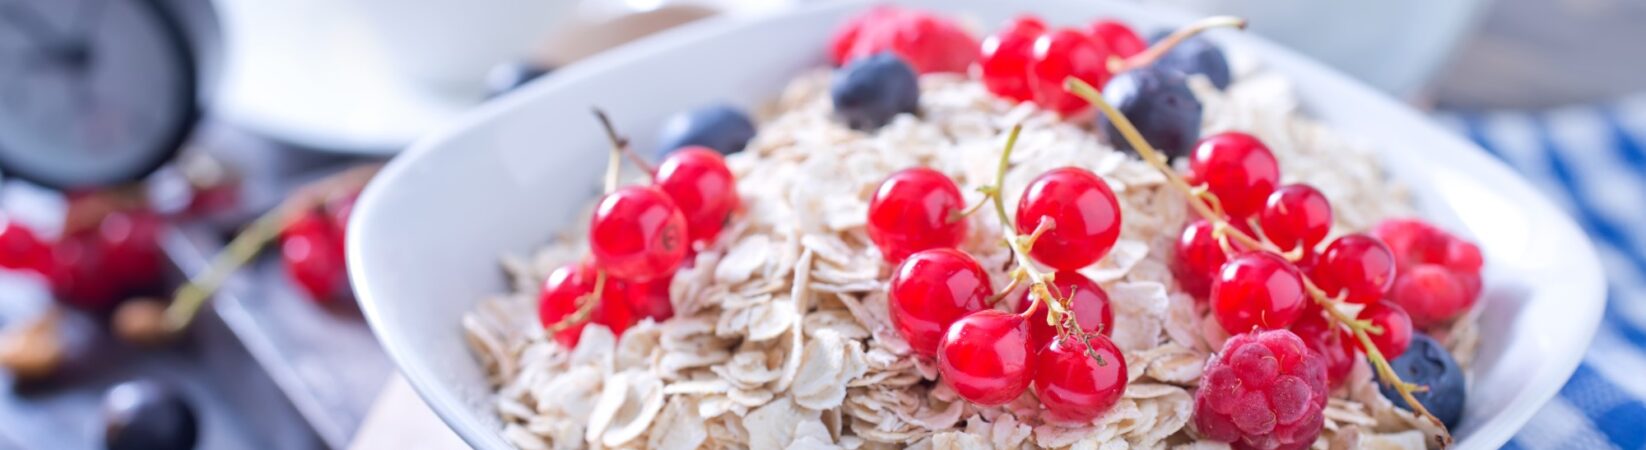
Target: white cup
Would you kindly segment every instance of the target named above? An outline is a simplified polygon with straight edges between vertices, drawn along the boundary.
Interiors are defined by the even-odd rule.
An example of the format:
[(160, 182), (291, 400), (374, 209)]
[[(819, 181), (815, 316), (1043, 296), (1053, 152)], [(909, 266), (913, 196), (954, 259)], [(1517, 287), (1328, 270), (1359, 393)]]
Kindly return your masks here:
[(496, 65), (527, 57), (558, 27), (570, 21), (577, 0), (354, 0), (362, 18), (377, 34), (381, 50), (390, 61), (412, 79), (432, 88), (456, 94), (475, 94), (484, 91), (486, 72)]

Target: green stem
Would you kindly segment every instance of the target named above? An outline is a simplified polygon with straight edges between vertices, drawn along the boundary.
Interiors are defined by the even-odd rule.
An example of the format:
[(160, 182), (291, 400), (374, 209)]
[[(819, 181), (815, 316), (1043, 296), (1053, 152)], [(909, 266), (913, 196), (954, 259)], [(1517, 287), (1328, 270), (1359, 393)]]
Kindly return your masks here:
[(1040, 271), (1029, 258), (1029, 249), (1024, 246), (1006, 209), (1002, 198), (1004, 181), (1009, 165), (1010, 158), (1022, 129), (1022, 124), (1014, 126), (1010, 131), (999, 161), (991, 196), (997, 216), (1001, 223), (1003, 239), (1012, 251), (1015, 262), (1032, 283), (1031, 288), (1031, 304), (1027, 310), (1032, 311), (1044, 301), (1049, 310), (1048, 322), (1057, 322), (1067, 311), (1052, 295), (1047, 285), (1051, 277)]
[(196, 275), (176, 290), (174, 299), (166, 310), (166, 325), (173, 331), (181, 331), (189, 325), (201, 307), (229, 276), (257, 255), (263, 247), (276, 238), (288, 220), (290, 208), (277, 207), (254, 221), (213, 258), (206, 270)]

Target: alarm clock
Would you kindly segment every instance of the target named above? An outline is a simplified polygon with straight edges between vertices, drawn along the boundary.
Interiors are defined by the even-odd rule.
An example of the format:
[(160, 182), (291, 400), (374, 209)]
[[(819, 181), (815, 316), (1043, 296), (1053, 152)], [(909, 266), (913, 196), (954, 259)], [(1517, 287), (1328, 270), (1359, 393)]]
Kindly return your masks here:
[(144, 178), (176, 154), (199, 118), (196, 61), (177, 17), (153, 0), (0, 0), (0, 174), (59, 189), (76, 190), (127, 183)]

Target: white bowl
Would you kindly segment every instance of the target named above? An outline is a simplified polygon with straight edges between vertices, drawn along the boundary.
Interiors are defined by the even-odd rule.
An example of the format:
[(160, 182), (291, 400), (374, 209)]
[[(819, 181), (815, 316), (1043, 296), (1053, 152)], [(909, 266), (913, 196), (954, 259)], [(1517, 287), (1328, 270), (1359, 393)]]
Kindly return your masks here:
[[(792, 76), (823, 64), (826, 38), (841, 21), (872, 3), (860, 1), (814, 5), (766, 17), (706, 21), (653, 37), (576, 64), (468, 116), (465, 120), (421, 141), (389, 164), (366, 189), (350, 226), (348, 261), (351, 277), (370, 323), (391, 356), (424, 399), (468, 442), (480, 448), (505, 448), (484, 374), (462, 337), (459, 318), (483, 298), (507, 289), (496, 263), (498, 254), (526, 252), (542, 244), (596, 195), (607, 144), (588, 110), (596, 104), (614, 113), (619, 128), (636, 134), (638, 148), (651, 148), (649, 135), (669, 113), (708, 102), (727, 100), (747, 106), (776, 95)], [(1495, 448), (1508, 440), (1561, 386), (1580, 361), (1603, 311), (1603, 277), (1589, 241), (1570, 220), (1506, 167), (1414, 110), (1328, 69), (1257, 38), (1223, 32), (1222, 45), (1242, 48), (1293, 78), (1310, 114), (1349, 134), (1374, 139), (1393, 174), (1411, 186), (1429, 218), (1474, 236), (1488, 260), (1484, 337), (1463, 422), (1456, 432), (1462, 448)], [(1155, 28), (1183, 18), (1123, 3), (1070, 0), (1027, 2), (909, 0), (895, 2), (967, 16), (982, 24), (997, 24), (1024, 10), (1065, 24), (1108, 15)]]

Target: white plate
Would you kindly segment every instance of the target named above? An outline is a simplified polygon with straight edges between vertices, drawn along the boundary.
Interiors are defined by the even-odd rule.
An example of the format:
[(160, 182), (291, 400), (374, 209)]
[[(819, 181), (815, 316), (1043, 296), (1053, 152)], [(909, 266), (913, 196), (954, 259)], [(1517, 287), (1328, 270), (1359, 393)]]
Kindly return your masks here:
[[(507, 289), (495, 261), (501, 252), (523, 253), (541, 245), (594, 197), (605, 156), (604, 138), (587, 109), (596, 104), (615, 114), (618, 127), (636, 135), (638, 148), (651, 148), (653, 131), (669, 113), (718, 99), (746, 105), (774, 96), (793, 75), (823, 64), (826, 36), (847, 17), (872, 3), (859, 1), (815, 5), (762, 18), (711, 20), (683, 27), (592, 58), (470, 115), (465, 120), (425, 139), (394, 160), (366, 189), (350, 227), (348, 259), (352, 279), (373, 329), (419, 393), (465, 440), (483, 449), (504, 447), (487, 382), (461, 334), (459, 319), (479, 300)], [(1430, 218), (1472, 235), (1481, 244), (1488, 262), (1483, 341), (1463, 423), (1456, 431), (1463, 449), (1498, 448), (1555, 394), (1580, 361), (1603, 311), (1603, 279), (1589, 241), (1570, 220), (1502, 164), (1412, 109), (1313, 62), (1251, 36), (1229, 33), (1219, 36), (1226, 47), (1238, 47), (1293, 78), (1310, 113), (1346, 133), (1376, 141), (1393, 174), (1411, 186)], [(967, 16), (983, 24), (998, 24), (1024, 9), (1063, 24), (1110, 15), (1154, 28), (1183, 18), (1123, 3), (1068, 0), (1025, 2), (907, 0), (895, 2)]]

